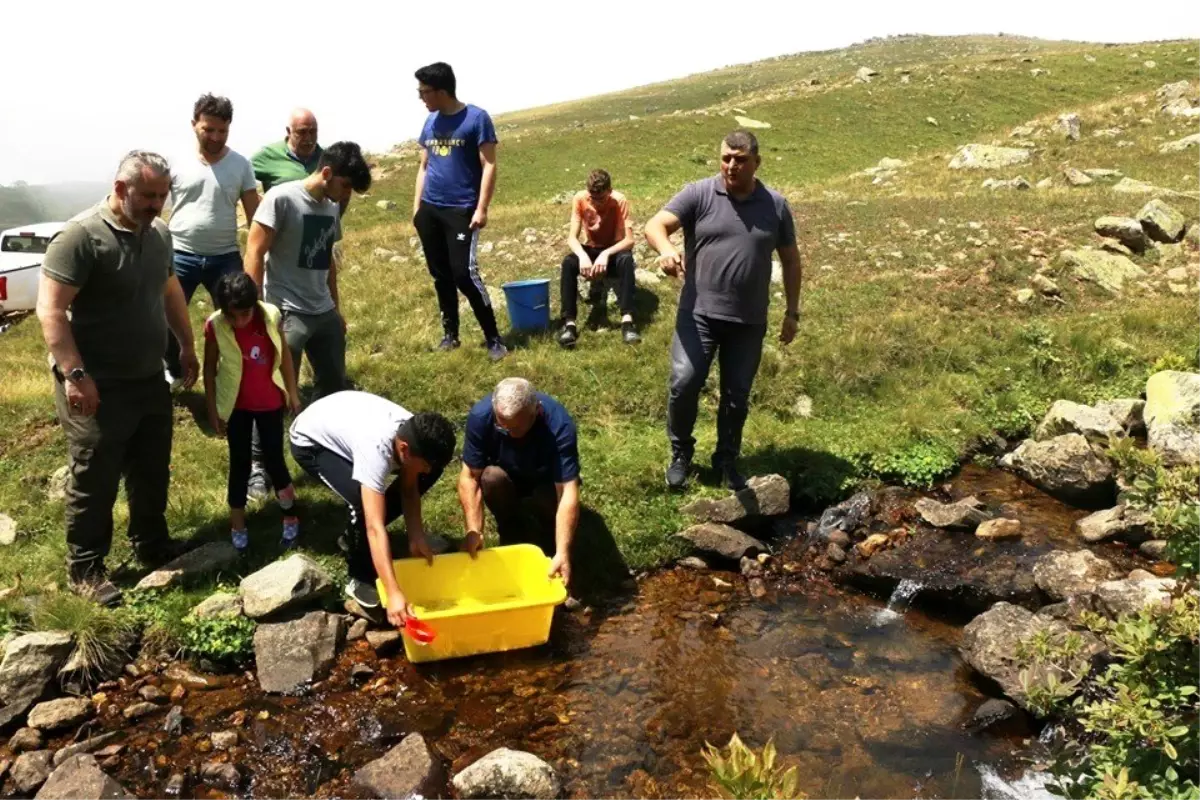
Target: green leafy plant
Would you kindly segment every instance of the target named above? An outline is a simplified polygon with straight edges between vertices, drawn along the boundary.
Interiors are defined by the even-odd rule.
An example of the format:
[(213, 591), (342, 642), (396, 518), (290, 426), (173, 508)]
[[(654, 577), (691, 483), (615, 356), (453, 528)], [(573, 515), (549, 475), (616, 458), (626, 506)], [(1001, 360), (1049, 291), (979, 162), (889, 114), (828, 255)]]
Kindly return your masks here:
[(952, 449), (940, 443), (928, 441), (918, 441), (900, 449), (884, 453), (872, 455), (869, 460), (869, 468), (872, 473), (884, 479), (897, 479), (909, 486), (928, 487), (936, 480), (952, 471), (957, 465), (957, 455)]
[(253, 621), (239, 614), (235, 616), (223, 616), (207, 618), (185, 617), (182, 622), (183, 628), (181, 643), (186, 654), (196, 658), (202, 658), (223, 664), (240, 665), (248, 662), (253, 653), (253, 641), (256, 625)]
[(1126, 487), (1126, 502), (1129, 507), (1149, 512), (1151, 516), (1151, 527), (1155, 536), (1168, 542), (1166, 557), (1178, 566), (1183, 575), (1195, 575), (1200, 569), (1200, 467), (1192, 465), (1169, 467), (1163, 465), (1159, 456), (1152, 450), (1139, 448), (1127, 439), (1113, 443), (1110, 453), (1116, 462)]
[(1077, 692), (1090, 670), (1090, 662), (1083, 654), (1083, 639), (1078, 633), (1056, 634), (1048, 628), (1041, 628), (1018, 643), (1015, 654), (1017, 661), (1024, 665), (1018, 673), (1018, 679), (1026, 696), (1029, 709), (1041, 717), (1048, 717), (1062, 709), (1067, 701)]
[(107, 672), (121, 663), (136, 640), (136, 628), (127, 617), (118, 610), (101, 606), (88, 599), (70, 593), (57, 593), (45, 596), (33, 609), (29, 623), (32, 630), (62, 630), (72, 634), (75, 642), (75, 653), (71, 662), (76, 670), (88, 681), (102, 673)]
[(805, 797), (797, 790), (798, 776), (795, 766), (784, 770), (776, 764), (776, 752), (772, 739), (763, 747), (761, 754), (757, 754), (743, 743), (738, 735), (734, 732), (726, 748), (720, 749), (706, 742), (702, 755), (709, 768), (713, 788), (724, 796), (736, 800), (789, 800)]

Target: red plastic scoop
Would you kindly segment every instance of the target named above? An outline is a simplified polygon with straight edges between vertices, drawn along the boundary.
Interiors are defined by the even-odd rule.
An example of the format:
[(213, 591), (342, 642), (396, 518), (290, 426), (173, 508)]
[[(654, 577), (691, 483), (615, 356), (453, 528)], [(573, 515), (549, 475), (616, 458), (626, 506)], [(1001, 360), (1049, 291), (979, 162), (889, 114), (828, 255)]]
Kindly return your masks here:
[(405, 631), (414, 642), (424, 645), (431, 643), (436, 638), (437, 634), (436, 630), (430, 625), (410, 616), (406, 618), (405, 627)]

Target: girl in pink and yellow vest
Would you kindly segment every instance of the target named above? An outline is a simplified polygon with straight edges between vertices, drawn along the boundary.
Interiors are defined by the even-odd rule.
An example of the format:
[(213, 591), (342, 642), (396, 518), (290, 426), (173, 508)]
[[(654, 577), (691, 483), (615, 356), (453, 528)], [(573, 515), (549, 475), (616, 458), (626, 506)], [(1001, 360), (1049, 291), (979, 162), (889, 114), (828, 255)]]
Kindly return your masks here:
[(295, 491), (284, 458), (283, 440), (285, 404), (294, 414), (301, 410), (290, 350), (283, 344), (278, 307), (258, 300), (257, 286), (244, 271), (223, 275), (216, 288), (215, 303), (219, 309), (205, 322), (204, 382), (210, 425), (228, 439), (230, 461), (227, 496), (230, 508), (232, 544), (243, 554), (248, 546), (245, 512), (248, 479), (251, 471), (251, 443), (253, 430), (257, 428), (263, 452), (263, 461), (284, 514), (282, 540), (284, 547), (294, 546), (299, 532), (299, 521), (295, 514)]

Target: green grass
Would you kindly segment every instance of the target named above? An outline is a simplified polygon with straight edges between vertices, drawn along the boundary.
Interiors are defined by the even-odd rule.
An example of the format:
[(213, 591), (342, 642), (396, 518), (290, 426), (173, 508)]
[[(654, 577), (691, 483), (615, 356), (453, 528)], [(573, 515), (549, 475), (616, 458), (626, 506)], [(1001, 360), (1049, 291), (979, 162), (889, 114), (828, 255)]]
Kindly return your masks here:
[[(718, 143), (741, 112), (774, 126), (761, 132), (764, 181), (786, 193), (796, 212), (805, 267), (801, 335), (788, 349), (774, 341), (783, 307), (777, 299), (745, 437), (746, 466), (788, 475), (798, 500), (812, 508), (834, 500), (866, 477), (922, 484), (946, 474), (984, 436), (1020, 436), (1058, 397), (1082, 400), (1137, 395), (1157, 363), (1196, 365), (1195, 295), (1177, 296), (1167, 288), (1166, 270), (1186, 264), (1196, 284), (1196, 250), (1139, 259), (1148, 277), (1118, 298), (1075, 280), (1053, 258), (1062, 249), (1096, 242), (1091, 221), (1102, 214), (1134, 214), (1149, 197), (1115, 194), (1106, 185), (997, 193), (979, 187), (986, 174), (945, 169), (958, 145), (1009, 141), (1012, 127), (1032, 121), (1046, 129), (1062, 111), (1082, 116), (1085, 135), (1076, 143), (1038, 132), (1031, 162), (995, 176), (1037, 180), (1074, 167), (1109, 167), (1178, 192), (1196, 193), (1197, 151), (1160, 155), (1158, 145), (1191, 132), (1189, 125), (1156, 115), (1153, 94), (1157, 86), (1194, 75), (1195, 41), (1109, 47), (994, 37), (896, 39), (736, 67), (683, 80), (500, 117), (500, 184), (484, 240), (496, 247), (480, 259), (488, 285), (529, 277), (552, 277), (554, 310), (569, 207), (552, 198), (578, 188), (591, 167), (607, 167), (642, 223), (687, 181), (713, 174)], [(667, 355), (679, 286), (668, 279), (638, 295), (644, 342), (637, 349), (622, 346), (616, 333), (585, 332), (576, 352), (562, 353), (549, 336), (522, 340), (502, 365), (488, 363), (469, 311), (463, 311), (464, 348), (447, 356), (430, 352), (440, 335), (434, 293), (408, 221), (415, 161), (409, 144), (379, 158), (385, 176), (347, 214), (342, 294), (349, 327), (348, 369), (356, 384), (416, 410), (440, 410), (461, 426), (469, 407), (506, 375), (522, 375), (564, 402), (579, 422), (588, 516), (580, 533), (590, 563), (612, 564), (614, 552), (597, 544), (610, 538), (629, 568), (648, 568), (680, 554), (681, 500), (664, 491)], [(38, 593), (62, 579), (62, 504), (45, 500), (45, 481), (66, 460), (36, 320), (28, 319), (3, 336), (0, 358), (0, 509), (17, 519), (21, 539), (0, 558), (0, 586), (23, 577), (23, 591)], [(169, 523), (174, 534), (209, 539), (225, 536), (225, 443), (204, 433), (182, 402), (178, 405)], [(306, 482), (300, 490), (308, 552), (337, 568), (333, 543), (342, 515), (327, 491)], [(426, 498), (427, 527), (454, 539), (462, 527), (450, 474)], [(271, 508), (250, 515), (254, 567), (275, 557), (280, 514)], [(1060, 283), (1064, 302), (1018, 305), (1012, 298), (1038, 268)], [(701, 461), (714, 444), (715, 375), (704, 395), (697, 432)], [(909, 162), (892, 181), (878, 186), (860, 172), (887, 155)], [(851, 80), (863, 63), (882, 73), (867, 86)], [(793, 414), (800, 393), (814, 401), (810, 420)], [(192, 304), (196, 325), (211, 309), (202, 292)], [(408, 259), (397, 265), (373, 254), (381, 246)], [(1093, 130), (1122, 127), (1118, 139), (1093, 137)], [(1194, 221), (1195, 201), (1172, 201)], [(118, 533), (113, 561), (129, 556)], [(652, 267), (645, 245), (638, 241), (639, 264)], [(194, 604), (208, 587), (200, 586), (184, 598)], [(398, 203), (394, 212), (375, 207), (384, 198)], [(118, 503), (116, 529), (123, 530), (125, 509)], [(537, 242), (525, 243), (526, 228), (537, 229)]]

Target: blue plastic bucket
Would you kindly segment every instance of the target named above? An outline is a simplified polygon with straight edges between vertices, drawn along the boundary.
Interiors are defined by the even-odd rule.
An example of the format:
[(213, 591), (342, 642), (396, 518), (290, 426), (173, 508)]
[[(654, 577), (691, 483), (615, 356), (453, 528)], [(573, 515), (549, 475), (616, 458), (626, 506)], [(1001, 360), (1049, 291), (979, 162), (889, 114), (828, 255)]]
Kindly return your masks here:
[(548, 329), (550, 324), (550, 279), (531, 279), (506, 283), (501, 286), (505, 293), (511, 326), (514, 331), (539, 331)]

